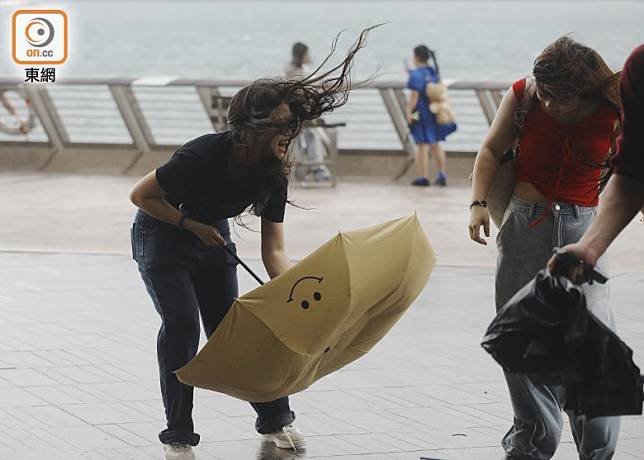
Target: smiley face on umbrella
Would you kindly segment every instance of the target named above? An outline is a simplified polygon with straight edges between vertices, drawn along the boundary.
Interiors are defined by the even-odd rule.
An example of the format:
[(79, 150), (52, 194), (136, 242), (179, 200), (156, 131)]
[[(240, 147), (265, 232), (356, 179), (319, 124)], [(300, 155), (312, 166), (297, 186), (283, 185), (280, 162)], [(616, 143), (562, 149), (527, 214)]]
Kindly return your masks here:
[[(323, 280), (323, 277), (309, 276), (301, 278), (294, 283), (290, 291), (287, 303), (293, 302), (296, 298), (300, 299), (300, 295), (305, 296), (298, 302), (302, 309), (308, 310), (311, 305), (311, 298), (316, 302), (321, 301), (322, 297), (320, 286)], [(296, 293), (296, 289), (301, 282), (303, 286), (298, 289), (299, 295)], [(312, 282), (313, 286), (309, 286)]]

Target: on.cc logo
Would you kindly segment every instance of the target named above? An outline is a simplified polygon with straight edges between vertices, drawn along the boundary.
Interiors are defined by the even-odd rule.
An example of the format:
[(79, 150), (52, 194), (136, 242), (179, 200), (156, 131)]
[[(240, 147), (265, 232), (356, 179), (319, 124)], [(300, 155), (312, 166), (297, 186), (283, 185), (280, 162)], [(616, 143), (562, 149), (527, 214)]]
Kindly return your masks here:
[(64, 10), (57, 9), (19, 9), (12, 14), (12, 56), (15, 63), (21, 65), (56, 65), (63, 64), (68, 58), (68, 17)]
[(39, 17), (31, 20), (27, 25), (25, 31), (25, 36), (30, 45), (36, 47), (44, 47), (50, 44), (54, 38), (55, 32), (52, 24), (49, 20)]

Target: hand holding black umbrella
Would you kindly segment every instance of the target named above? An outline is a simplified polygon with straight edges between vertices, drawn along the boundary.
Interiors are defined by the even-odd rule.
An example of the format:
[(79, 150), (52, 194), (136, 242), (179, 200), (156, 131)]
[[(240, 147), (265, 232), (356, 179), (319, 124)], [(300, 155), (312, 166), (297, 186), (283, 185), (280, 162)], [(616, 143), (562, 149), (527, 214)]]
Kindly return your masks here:
[(582, 284), (586, 282), (592, 285), (595, 281), (601, 284), (607, 283), (608, 278), (596, 271), (592, 265), (586, 263), (581, 259), (577, 257), (573, 254), (565, 251), (560, 248), (556, 248), (554, 252), (554, 257), (552, 263), (548, 268), (553, 274), (564, 276), (576, 284)]
[(558, 251), (555, 271), (542, 270), (503, 306), (490, 325), (482, 342), (483, 348), (509, 373), (528, 374), (535, 384), (554, 385), (565, 385), (568, 390), (564, 409), (585, 414), (589, 417), (621, 415), (641, 415), (644, 396), (639, 368), (633, 363), (631, 349), (612, 331), (587, 308), (585, 295), (581, 287), (571, 282), (567, 277), (570, 272), (575, 272), (589, 283), (596, 281), (604, 284), (608, 279), (573, 255), (562, 251)]

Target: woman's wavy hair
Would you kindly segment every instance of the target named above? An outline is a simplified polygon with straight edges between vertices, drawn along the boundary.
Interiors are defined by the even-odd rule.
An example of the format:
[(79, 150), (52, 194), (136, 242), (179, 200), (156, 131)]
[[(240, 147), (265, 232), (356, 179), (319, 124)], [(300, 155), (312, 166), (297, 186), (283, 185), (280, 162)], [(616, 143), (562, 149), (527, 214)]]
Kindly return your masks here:
[[(286, 190), (292, 164), (288, 154), (280, 159), (271, 151), (270, 142), (276, 135), (286, 136), (290, 143), (299, 133), (303, 123), (314, 120), (346, 104), (350, 90), (368, 81), (352, 82), (351, 70), (356, 53), (366, 45), (368, 33), (378, 25), (363, 30), (350, 48), (342, 62), (327, 71), (321, 71), (334, 54), (341, 33), (334, 38), (330, 53), (318, 67), (309, 75), (300, 79), (265, 78), (257, 80), (241, 90), (232, 98), (228, 111), (228, 119), (229, 129), (232, 135), (235, 154), (230, 173), (239, 181), (248, 181), (253, 184), (254, 194), (248, 211), (255, 215), (261, 215), (270, 196), (277, 192)], [(275, 119), (276, 110), (283, 104), (288, 105), (291, 114), (287, 120)]]
[(555, 100), (569, 99), (575, 97), (586, 99), (602, 100), (609, 103), (619, 114), (621, 108), (619, 85), (620, 72), (613, 72), (600, 55), (594, 50), (564, 35), (544, 49), (534, 62), (533, 73), (539, 93)]
[[(535, 60), (533, 69), (537, 90), (541, 96), (555, 100), (563, 100), (577, 97), (581, 99), (607, 102), (615, 111), (619, 117), (621, 110), (621, 104), (619, 86), (620, 72), (613, 72), (596, 50), (575, 41), (568, 36), (562, 36), (543, 50)], [(600, 180), (599, 191), (603, 190), (612, 172), (610, 165), (610, 159), (614, 152), (610, 152), (606, 160), (601, 163), (595, 163), (583, 158), (578, 159), (588, 166), (602, 169), (603, 173)]]

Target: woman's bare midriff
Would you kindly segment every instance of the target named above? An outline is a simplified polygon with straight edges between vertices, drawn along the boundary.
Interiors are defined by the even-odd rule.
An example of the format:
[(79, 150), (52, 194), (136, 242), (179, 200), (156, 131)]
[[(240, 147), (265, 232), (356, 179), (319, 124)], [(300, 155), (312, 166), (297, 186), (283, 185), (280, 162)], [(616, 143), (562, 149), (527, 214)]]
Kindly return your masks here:
[(524, 200), (540, 204), (547, 204), (548, 198), (539, 192), (531, 183), (527, 182), (519, 181), (515, 186), (513, 194)]

